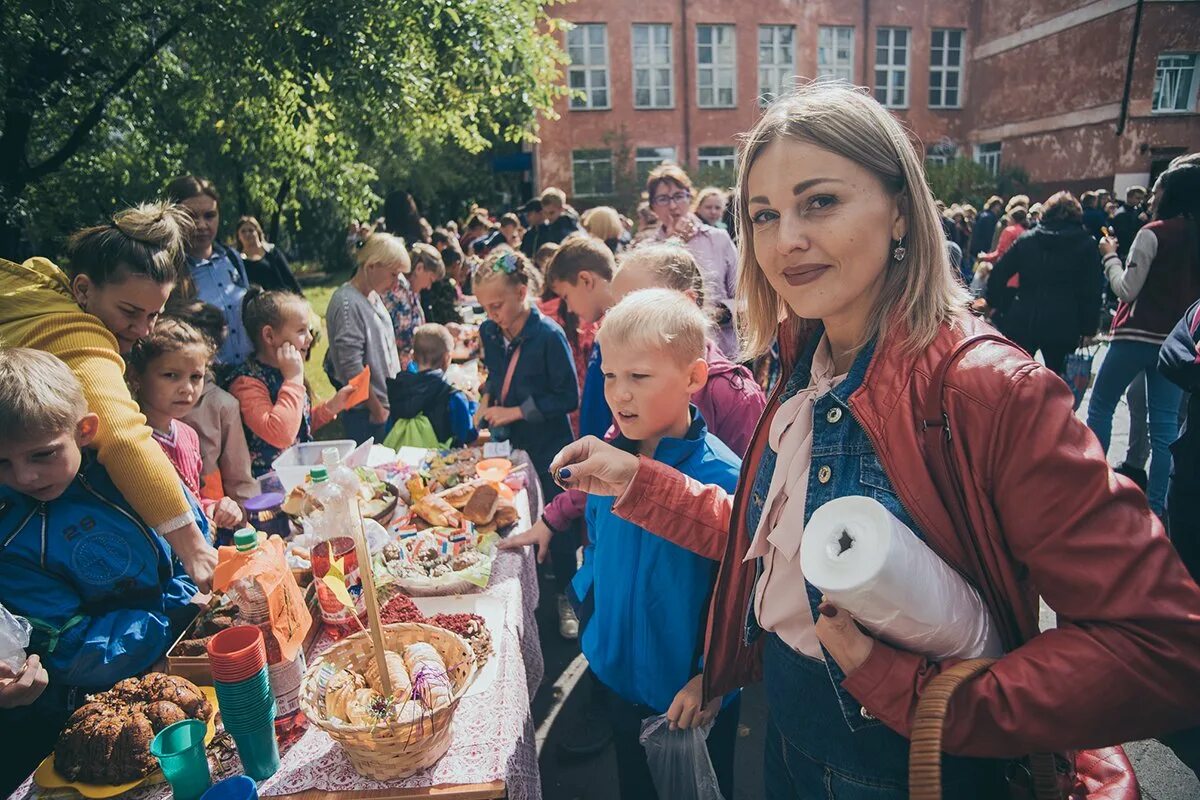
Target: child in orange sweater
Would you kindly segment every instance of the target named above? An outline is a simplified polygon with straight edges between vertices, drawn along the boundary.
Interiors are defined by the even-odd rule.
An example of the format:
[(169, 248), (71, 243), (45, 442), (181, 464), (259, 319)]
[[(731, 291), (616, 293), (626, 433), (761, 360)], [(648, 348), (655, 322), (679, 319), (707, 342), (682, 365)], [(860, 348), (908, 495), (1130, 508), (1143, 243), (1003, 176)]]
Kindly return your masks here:
[(251, 287), (243, 303), (243, 318), (246, 329), (255, 344), (255, 355), (230, 373), (228, 391), (238, 400), (252, 463), (252, 473), (257, 477), (271, 470), (273, 461), (286, 449), (298, 443), (311, 441), (313, 432), (334, 419), (345, 407), (355, 387), (347, 385), (328, 401), (312, 406), (304, 378), (304, 360), (313, 342), (311, 309), (306, 299), (294, 294)]

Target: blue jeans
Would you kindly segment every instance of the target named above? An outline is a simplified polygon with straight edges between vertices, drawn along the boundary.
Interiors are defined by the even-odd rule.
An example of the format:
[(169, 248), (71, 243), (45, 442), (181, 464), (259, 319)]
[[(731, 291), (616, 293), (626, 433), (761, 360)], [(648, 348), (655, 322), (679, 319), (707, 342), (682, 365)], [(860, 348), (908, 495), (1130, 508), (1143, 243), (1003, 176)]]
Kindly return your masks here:
[(1158, 373), (1157, 366), (1159, 346), (1151, 343), (1117, 340), (1112, 343), (1096, 378), (1088, 409), (1087, 423), (1096, 435), (1106, 453), (1110, 443), (1113, 415), (1122, 395), (1134, 380), (1145, 372), (1151, 452), (1147, 494), (1150, 507), (1158, 516), (1163, 517), (1171, 467), (1170, 446), (1179, 434), (1178, 414), (1183, 391)]
[[(792, 800), (796, 798), (832, 800), (908, 800), (908, 740), (879, 723), (853, 732), (847, 725), (824, 663), (796, 653), (775, 634), (764, 633), (764, 676), (769, 712), (764, 759), (765, 800)], [(946, 756), (942, 759), (943, 797), (991, 800), (1004, 796), (1004, 762)]]

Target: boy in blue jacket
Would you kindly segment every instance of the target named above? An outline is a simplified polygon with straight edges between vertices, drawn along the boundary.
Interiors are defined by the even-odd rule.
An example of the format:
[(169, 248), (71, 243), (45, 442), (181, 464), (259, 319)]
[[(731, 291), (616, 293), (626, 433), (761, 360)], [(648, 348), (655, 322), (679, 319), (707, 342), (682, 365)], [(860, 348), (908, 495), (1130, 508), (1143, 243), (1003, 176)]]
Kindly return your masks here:
[[(733, 754), (740, 703), (737, 694), (702, 705), (700, 678), (705, 619), (716, 563), (656, 536), (614, 515), (613, 497), (590, 496), (585, 514), (591, 539), (583, 564), (571, 586), (582, 628), (582, 651), (607, 694), (622, 797), (630, 800), (657, 797), (638, 736), (644, 719), (666, 713), (674, 728), (700, 727), (715, 719), (706, 744), (724, 797), (732, 797)], [(689, 399), (708, 379), (705, 357), (708, 321), (696, 305), (680, 293), (664, 289), (635, 291), (609, 311), (598, 334), (601, 344), (605, 396), (622, 433), (613, 445), (668, 464), (696, 480), (734, 491), (741, 460), (710, 432)]]
[[(49, 353), (21, 348), (0, 349), (0, 529), (0, 603), (33, 624), (30, 651), (38, 654), (49, 673), (50, 688), (28, 707), (0, 710), (0, 790), (13, 789), (52, 748), (64, 721), (89, 693), (106, 690), (120, 680), (147, 671), (163, 654), (197, 610), (190, 602), (197, 590), (163, 538), (136, 516), (95, 456), (84, 450), (96, 435), (99, 419), (89, 411), (79, 382), (67, 366)], [(202, 531), (208, 531), (204, 515), (193, 501), (193, 512)]]

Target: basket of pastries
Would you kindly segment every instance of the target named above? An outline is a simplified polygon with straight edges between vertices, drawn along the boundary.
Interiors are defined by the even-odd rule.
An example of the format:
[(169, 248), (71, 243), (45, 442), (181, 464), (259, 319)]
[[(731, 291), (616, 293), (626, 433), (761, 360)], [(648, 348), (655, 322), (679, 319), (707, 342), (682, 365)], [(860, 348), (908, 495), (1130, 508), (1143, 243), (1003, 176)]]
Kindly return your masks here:
[(355, 771), (376, 781), (403, 778), (436, 763), (450, 747), (452, 720), (460, 700), (477, 675), (476, 659), (469, 643), (447, 629), (419, 623), (400, 623), (381, 626), (385, 663), (391, 694), (387, 695), (369, 632), (360, 632), (333, 645), (308, 669), (301, 683), (300, 704), (309, 721), (343, 747)]
[(391, 584), (409, 596), (424, 596), (473, 593), (485, 588), (489, 581), (499, 539), (495, 533), (483, 533), (469, 523), (463, 527), (436, 527), (418, 531), (410, 528), (401, 530), (381, 550), (374, 558), (374, 576), (380, 585)]

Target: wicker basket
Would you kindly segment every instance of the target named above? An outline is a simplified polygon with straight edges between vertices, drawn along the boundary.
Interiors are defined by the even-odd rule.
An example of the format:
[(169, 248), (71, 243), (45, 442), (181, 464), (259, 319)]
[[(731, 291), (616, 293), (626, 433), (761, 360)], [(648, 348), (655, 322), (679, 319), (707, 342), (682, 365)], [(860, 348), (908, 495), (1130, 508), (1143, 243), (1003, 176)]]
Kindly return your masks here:
[(438, 627), (415, 623), (398, 623), (381, 627), (387, 649), (401, 651), (407, 644), (426, 641), (437, 650), (445, 663), (452, 690), (452, 698), (449, 704), (424, 714), (416, 721), (402, 723), (393, 721), (372, 726), (354, 725), (325, 716), (318, 678), (322, 665), (328, 663), (338, 668), (349, 667), (363, 673), (368, 660), (373, 657), (371, 640), (367, 631), (355, 634), (331, 646), (308, 670), (302, 680), (300, 692), (301, 709), (311, 723), (327, 734), (344, 748), (354, 769), (365, 777), (377, 780), (391, 780), (405, 777), (433, 764), (443, 756), (450, 746), (452, 719), (459, 702), (476, 677), (475, 659), (470, 645), (456, 634)]

